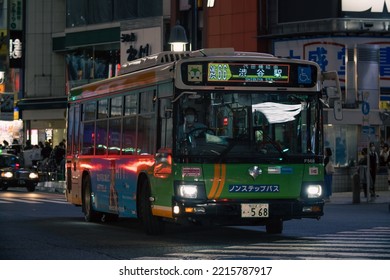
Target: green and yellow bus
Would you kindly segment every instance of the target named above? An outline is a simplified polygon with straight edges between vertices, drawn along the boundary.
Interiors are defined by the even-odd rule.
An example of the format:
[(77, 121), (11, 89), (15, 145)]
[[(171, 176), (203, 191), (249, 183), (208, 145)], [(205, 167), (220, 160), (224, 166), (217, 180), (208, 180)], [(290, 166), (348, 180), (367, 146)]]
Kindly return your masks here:
[(327, 76), (315, 62), (277, 57), (260, 53), (236, 52), (232, 49), (204, 49), (191, 52), (163, 52), (136, 60), (122, 66), (120, 76), (71, 89), (69, 96), (66, 170), (66, 197), (68, 202), (82, 207), (86, 221), (99, 221), (110, 218), (122, 217), (139, 219), (149, 235), (163, 233), (165, 223), (228, 225), (264, 225), (268, 233), (282, 233), (284, 220), (310, 218), (319, 219), (324, 213), (323, 189), (324, 185), (323, 138), (324, 80)]

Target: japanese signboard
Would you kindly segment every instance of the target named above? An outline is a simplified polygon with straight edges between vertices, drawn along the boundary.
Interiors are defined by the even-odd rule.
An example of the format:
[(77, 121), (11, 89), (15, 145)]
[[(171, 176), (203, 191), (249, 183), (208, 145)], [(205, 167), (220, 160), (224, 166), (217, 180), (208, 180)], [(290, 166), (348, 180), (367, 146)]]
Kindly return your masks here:
[(274, 54), (278, 56), (296, 58), (301, 58), (313, 61), (319, 64), (322, 71), (326, 71), (337, 70), (340, 80), (340, 81), (344, 86), (346, 70), (345, 59), (347, 48), (353, 48), (359, 44), (373, 44), (379, 46), (380, 58), (380, 87), (390, 87), (390, 38), (362, 37), (325, 37), (327, 38), (322, 38), (295, 40), (274, 41)]

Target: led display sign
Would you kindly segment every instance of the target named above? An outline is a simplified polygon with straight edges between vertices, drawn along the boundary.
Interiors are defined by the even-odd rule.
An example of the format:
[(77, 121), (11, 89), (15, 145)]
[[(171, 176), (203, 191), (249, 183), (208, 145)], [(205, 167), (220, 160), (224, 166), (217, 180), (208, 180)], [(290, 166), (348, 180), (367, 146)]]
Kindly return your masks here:
[(229, 63), (208, 63), (208, 70), (207, 81), (212, 82), (253, 82), (258, 83), (267, 82), (265, 83), (274, 82), (280, 82), (285, 83), (289, 81), (289, 65), (275, 64), (251, 64)]
[(316, 82), (317, 69), (314, 65), (308, 64), (301, 64), (285, 62), (235, 62), (220, 61), (222, 62), (213, 61), (205, 62), (199, 63), (182, 63), (182, 75), (183, 83), (187, 85), (233, 86), (259, 86), (282, 87), (313, 87)]

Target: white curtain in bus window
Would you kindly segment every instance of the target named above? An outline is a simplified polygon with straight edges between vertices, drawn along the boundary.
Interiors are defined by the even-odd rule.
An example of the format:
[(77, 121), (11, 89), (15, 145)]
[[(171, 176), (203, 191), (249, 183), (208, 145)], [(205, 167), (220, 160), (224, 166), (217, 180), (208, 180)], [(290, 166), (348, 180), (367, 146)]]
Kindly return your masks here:
[(127, 116), (137, 114), (138, 102), (137, 103), (138, 99), (137, 98), (138, 94), (134, 93), (132, 93), (130, 94), (125, 96), (124, 109), (124, 115)]
[(108, 103), (107, 99), (103, 99), (98, 101), (98, 114), (97, 118), (100, 119), (107, 118), (108, 116)]
[(118, 97), (113, 97), (111, 100), (110, 113), (110, 117), (117, 117), (122, 115), (122, 108), (123, 100), (123, 96), (116, 96)]

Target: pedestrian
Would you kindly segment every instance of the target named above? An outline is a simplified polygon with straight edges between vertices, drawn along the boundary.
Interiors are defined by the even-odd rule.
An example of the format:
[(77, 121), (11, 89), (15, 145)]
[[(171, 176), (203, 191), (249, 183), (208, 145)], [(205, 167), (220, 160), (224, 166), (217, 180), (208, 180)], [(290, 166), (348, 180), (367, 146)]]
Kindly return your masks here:
[(65, 156), (65, 147), (63, 142), (60, 142), (59, 145), (56, 146), (54, 150), (55, 152), (55, 158), (57, 165), (60, 165)]
[(362, 187), (364, 193), (364, 197), (367, 197), (367, 183), (368, 179), (370, 181), (370, 185), (372, 184), (372, 180), (367, 169), (367, 157), (368, 153), (367, 148), (363, 148), (361, 152), (362, 158), (359, 160), (358, 165), (358, 172), (360, 179), (360, 183)]
[(24, 150), (31, 150), (33, 147), (32, 143), (31, 145), (31, 140), (26, 140), (26, 144), (24, 148)]
[(43, 160), (45, 160), (46, 158), (46, 160), (50, 157), (52, 150), (52, 148), (49, 142), (47, 141), (46, 141), (43, 148), (42, 147), (41, 154)]
[(329, 202), (332, 194), (332, 184), (334, 171), (334, 166), (331, 158), (332, 156), (332, 152), (331, 148), (327, 147), (326, 146), (324, 156), (325, 154), (324, 160), (325, 178), (324, 176), (325, 184), (325, 192), (324, 197), (325, 195), (325, 201)]
[(38, 163), (42, 158), (41, 153), (41, 147), (40, 149), (39, 145), (34, 145), (32, 149), (32, 166), (37, 167)]
[(381, 148), (379, 158), (380, 156), (379, 163), (380, 161), (380, 166), (382, 166), (386, 167), (388, 176), (387, 180), (388, 182), (389, 187), (390, 185), (390, 172), (389, 167), (390, 159), (389, 155), (390, 155), (389, 145), (386, 143), (384, 143)]
[(373, 142), (370, 142), (369, 146), (370, 148), (369, 154), (369, 158), (370, 162), (369, 163), (371, 179), (372, 179), (372, 184), (370, 184), (370, 194), (371, 198), (377, 197), (376, 193), (375, 192), (375, 188), (376, 176), (379, 163), (379, 157), (374, 144)]

